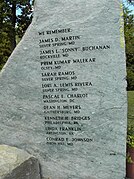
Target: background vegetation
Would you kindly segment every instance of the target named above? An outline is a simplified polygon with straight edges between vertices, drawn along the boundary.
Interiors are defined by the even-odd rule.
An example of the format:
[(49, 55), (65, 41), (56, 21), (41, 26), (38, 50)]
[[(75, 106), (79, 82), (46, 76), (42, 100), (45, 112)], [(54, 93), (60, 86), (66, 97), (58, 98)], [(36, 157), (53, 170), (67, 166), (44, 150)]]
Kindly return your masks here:
[[(124, 32), (125, 36), (126, 50), (126, 56), (127, 72), (127, 76), (128, 88), (126, 89), (130, 90), (134, 90), (134, 14), (131, 13), (133, 12), (129, 10), (129, 5), (127, 8), (124, 4)], [(134, 8), (134, 1), (132, 2), (131, 0), (131, 2)]]
[(1, 69), (16, 46), (17, 42), (21, 39), (27, 28), (31, 22), (32, 18), (33, 4), (33, 0), (0, 0), (0, 69)]
[(129, 105), (128, 117), (129, 121), (132, 121), (134, 127), (134, 91), (129, 91), (128, 94), (128, 107)]

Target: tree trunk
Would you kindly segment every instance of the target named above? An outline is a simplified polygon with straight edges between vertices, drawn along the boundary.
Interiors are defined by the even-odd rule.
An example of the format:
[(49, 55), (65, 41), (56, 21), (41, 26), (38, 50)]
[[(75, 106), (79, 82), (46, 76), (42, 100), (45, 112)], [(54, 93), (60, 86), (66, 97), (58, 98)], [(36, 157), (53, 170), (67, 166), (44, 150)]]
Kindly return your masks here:
[(13, 0), (12, 5), (12, 17), (11, 22), (12, 20), (11, 24), (12, 22), (12, 26), (11, 33), (12, 31), (11, 38), (11, 50), (13, 51), (16, 46), (16, 33), (15, 29), (16, 21), (16, 0)]

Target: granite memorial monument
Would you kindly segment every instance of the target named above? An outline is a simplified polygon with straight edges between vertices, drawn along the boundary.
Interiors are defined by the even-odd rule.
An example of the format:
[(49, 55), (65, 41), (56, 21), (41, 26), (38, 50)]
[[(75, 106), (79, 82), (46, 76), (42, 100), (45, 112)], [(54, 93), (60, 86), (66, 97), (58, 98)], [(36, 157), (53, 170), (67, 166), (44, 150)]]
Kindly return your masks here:
[(127, 124), (126, 71), (123, 30), (122, 8), (120, 0), (95, 0), (35, 0), (35, 6), (34, 17), (32, 23), (21, 41), (10, 57), (0, 74), (0, 143), (17, 147), (24, 150), (38, 158), (41, 164), (43, 179), (124, 179), (125, 175), (126, 129)]

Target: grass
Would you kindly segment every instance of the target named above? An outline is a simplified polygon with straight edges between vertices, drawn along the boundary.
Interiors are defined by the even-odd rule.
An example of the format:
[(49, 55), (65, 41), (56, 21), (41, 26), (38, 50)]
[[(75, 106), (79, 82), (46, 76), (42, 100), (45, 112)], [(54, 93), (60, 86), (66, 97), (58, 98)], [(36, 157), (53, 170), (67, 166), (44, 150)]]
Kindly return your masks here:
[(128, 91), (128, 124), (132, 126), (133, 128), (134, 126), (134, 91)]

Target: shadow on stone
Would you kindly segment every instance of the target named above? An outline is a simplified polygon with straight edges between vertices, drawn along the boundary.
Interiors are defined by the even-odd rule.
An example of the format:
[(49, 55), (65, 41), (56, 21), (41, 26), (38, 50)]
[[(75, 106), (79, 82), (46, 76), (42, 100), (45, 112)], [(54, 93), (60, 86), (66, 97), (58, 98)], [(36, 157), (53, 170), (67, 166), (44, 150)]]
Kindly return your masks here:
[(26, 152), (15, 147), (13, 147), (5, 145), (0, 145), (0, 179), (41, 179), (39, 162), (38, 161), (36, 158)]

